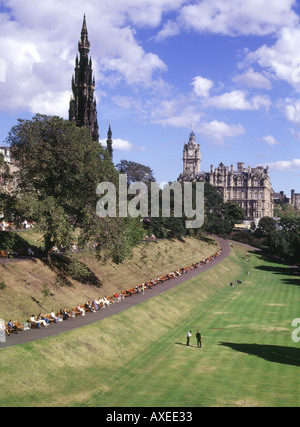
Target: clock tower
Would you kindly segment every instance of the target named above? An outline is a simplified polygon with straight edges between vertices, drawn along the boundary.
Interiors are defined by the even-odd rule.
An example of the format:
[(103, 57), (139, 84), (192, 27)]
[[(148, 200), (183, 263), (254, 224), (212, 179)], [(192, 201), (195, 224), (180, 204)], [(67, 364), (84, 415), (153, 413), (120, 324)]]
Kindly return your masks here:
[(194, 132), (192, 131), (189, 138), (189, 142), (184, 145), (183, 156), (183, 175), (190, 180), (194, 180), (200, 172), (201, 164), (201, 153), (200, 144), (196, 144), (196, 138)]

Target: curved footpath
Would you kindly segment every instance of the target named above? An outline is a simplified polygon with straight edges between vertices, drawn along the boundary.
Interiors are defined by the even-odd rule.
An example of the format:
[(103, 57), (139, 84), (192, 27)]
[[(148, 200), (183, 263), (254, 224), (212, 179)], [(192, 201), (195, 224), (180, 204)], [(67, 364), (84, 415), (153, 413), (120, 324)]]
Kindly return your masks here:
[(4, 348), (10, 347), (46, 338), (88, 325), (126, 310), (136, 305), (146, 301), (192, 278), (213, 267), (221, 262), (229, 256), (231, 248), (229, 241), (215, 237), (218, 242), (221, 249), (223, 250), (222, 253), (208, 263), (177, 277), (149, 289), (145, 288), (145, 294), (138, 293), (126, 298), (122, 301), (101, 309), (94, 313), (88, 313), (84, 316), (78, 316), (68, 321), (64, 321), (56, 324), (50, 324), (48, 328), (32, 329), (22, 332), (17, 335), (13, 334), (6, 338), (6, 343), (0, 343), (0, 350)]

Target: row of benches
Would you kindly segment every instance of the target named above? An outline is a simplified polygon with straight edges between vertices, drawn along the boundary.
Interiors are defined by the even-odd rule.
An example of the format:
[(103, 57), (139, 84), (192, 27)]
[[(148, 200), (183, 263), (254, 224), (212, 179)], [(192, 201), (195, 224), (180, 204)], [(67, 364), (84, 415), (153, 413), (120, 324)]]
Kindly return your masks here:
[[(120, 301), (137, 293), (143, 292), (143, 289), (150, 288), (159, 284), (161, 284), (178, 276), (201, 266), (201, 264), (205, 264), (216, 258), (222, 251), (222, 249), (213, 255), (197, 263), (193, 264), (189, 266), (165, 275), (156, 279), (153, 279), (149, 281), (126, 290), (111, 296), (106, 297), (107, 302), (108, 300), (109, 305)], [(29, 321), (24, 323), (17, 321), (13, 322), (14, 326), (15, 326), (17, 331), (23, 331), (32, 328), (36, 328), (41, 326), (36, 317), (36, 322), (34, 323)], [(70, 318), (71, 319), (89, 312), (93, 311), (93, 307), (88, 308), (86, 305), (80, 305), (80, 310), (76, 308), (73, 308), (67, 312)], [(54, 323), (55, 321), (49, 314), (42, 316), (50, 321), (48, 323)], [(57, 318), (63, 320), (63, 315), (59, 312), (56, 313)], [(105, 304), (101, 302), (98, 307), (100, 309), (104, 308)]]
[(0, 252), (0, 258), (7, 258), (11, 255), (16, 256), (24, 256), (28, 257), (29, 255), (28, 251), (27, 251), (24, 249), (18, 249), (11, 254), (10, 252), (2, 250)]

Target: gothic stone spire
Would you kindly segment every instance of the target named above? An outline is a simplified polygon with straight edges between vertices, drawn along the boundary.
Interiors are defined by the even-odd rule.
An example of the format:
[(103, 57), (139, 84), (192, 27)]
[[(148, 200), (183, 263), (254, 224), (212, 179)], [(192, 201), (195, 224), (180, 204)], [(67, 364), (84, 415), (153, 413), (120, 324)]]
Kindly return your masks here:
[(109, 128), (107, 136), (107, 150), (112, 160), (113, 156), (113, 150), (112, 143), (113, 145), (112, 135), (111, 124), (109, 124)]
[(70, 102), (69, 115), (69, 120), (75, 122), (76, 126), (88, 128), (94, 141), (99, 141), (99, 130), (97, 118), (97, 114), (96, 101), (94, 96), (95, 88), (95, 80), (93, 76), (92, 63), (91, 58), (89, 58), (90, 44), (88, 38), (88, 34), (85, 14), (84, 17), (80, 40), (78, 44), (79, 56), (77, 55), (75, 62), (75, 74), (72, 78), (72, 89), (73, 95)]

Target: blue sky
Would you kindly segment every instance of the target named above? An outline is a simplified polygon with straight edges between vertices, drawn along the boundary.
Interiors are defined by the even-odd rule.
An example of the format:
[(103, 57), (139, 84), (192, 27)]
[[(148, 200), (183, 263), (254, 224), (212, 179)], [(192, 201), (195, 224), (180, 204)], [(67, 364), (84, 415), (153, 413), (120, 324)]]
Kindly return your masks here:
[(30, 118), (36, 113), (57, 115), (67, 118), (71, 88), (71, 81), (84, 12), (86, 16), (95, 77), (101, 140), (106, 138), (108, 127), (111, 121), (114, 143), (114, 162), (124, 159), (140, 162), (152, 168), (158, 182), (175, 181), (182, 171), (182, 151), (192, 126), (202, 150), (202, 170), (210, 170), (210, 165), (217, 167), (220, 162), (229, 165), (242, 161), (248, 166), (269, 165), (272, 184), (275, 191), (283, 190), (289, 195), (292, 188), (300, 193), (300, 10), (298, 2), (294, 0), (169, 0), (102, 0), (72, 1), (72, 8), (67, 0), (0, 0), (0, 144), (4, 143), (7, 134), (18, 118)]

